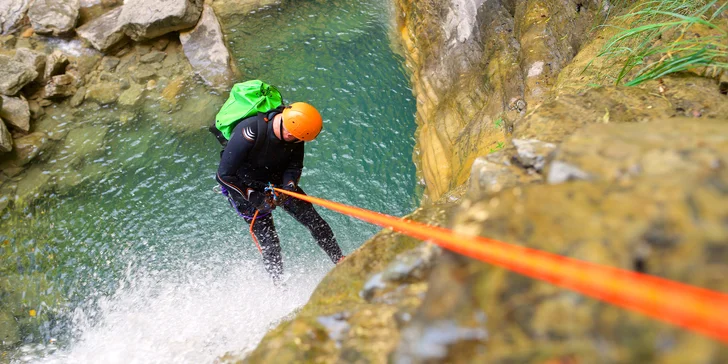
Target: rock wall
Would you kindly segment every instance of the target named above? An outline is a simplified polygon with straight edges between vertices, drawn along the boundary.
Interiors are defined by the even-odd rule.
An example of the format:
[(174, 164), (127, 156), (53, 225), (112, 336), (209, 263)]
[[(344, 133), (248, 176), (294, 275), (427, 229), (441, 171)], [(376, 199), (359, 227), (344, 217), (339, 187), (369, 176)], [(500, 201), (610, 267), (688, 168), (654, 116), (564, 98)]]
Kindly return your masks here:
[[(418, 160), (429, 199), (414, 217), (435, 213), (436, 222), (464, 233), (484, 236), (596, 263), (637, 271), (727, 293), (728, 287), (728, 97), (718, 80), (686, 71), (633, 87), (607, 85), (601, 75), (609, 66), (594, 57), (614, 31), (608, 27), (595, 28), (603, 11), (620, 11), (606, 3), (559, 1), (398, 1), (396, 13), (418, 104)], [(309, 302), (296, 317), (274, 328), (248, 357), (226, 355), (220, 362), (266, 362), (278, 357), (301, 362), (375, 362), (584, 363), (601, 362), (720, 363), (728, 361), (728, 348), (714, 340), (503, 269), (425, 245), (392, 254), (380, 254), (381, 249), (398, 246), (404, 237), (384, 232), (364, 244), (322, 281)]]
[(404, 45), (407, 63), (412, 72), (412, 83), (418, 106), (416, 119), (418, 123), (416, 160), (426, 187), (425, 197), (435, 201), (451, 188), (461, 185), (467, 180), (470, 166), (477, 156), (501, 149), (513, 121), (542, 102), (560, 71), (574, 56), (587, 38), (587, 31), (597, 22), (602, 11), (598, 1), (470, 1), (456, 0), (423, 2), (411, 1), (397, 1), (398, 27)]

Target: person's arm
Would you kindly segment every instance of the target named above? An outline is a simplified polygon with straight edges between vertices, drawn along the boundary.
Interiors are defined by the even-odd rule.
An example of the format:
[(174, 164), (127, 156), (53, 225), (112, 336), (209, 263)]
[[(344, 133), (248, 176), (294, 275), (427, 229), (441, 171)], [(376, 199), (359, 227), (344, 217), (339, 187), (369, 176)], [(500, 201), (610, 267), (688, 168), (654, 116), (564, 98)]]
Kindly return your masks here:
[(222, 154), (218, 169), (216, 176), (216, 180), (230, 192), (250, 202), (257, 207), (265, 198), (264, 190), (265, 184), (260, 182), (239, 177), (237, 172), (243, 165), (255, 145), (255, 140), (258, 133), (257, 124), (254, 119), (252, 122), (242, 122), (236, 126)]
[(304, 155), (304, 143), (300, 143), (300, 145), (297, 145), (292, 155), (288, 165), (283, 173), (282, 183), (282, 187), (289, 190), (294, 191), (296, 190), (302, 172)]

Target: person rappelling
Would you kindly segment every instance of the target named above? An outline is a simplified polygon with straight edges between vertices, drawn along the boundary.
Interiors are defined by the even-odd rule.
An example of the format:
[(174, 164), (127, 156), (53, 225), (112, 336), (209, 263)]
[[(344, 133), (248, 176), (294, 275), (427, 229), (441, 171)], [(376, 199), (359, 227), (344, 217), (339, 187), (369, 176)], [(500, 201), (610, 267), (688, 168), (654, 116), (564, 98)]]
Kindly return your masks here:
[(344, 256), (329, 225), (318, 213), (310, 202), (278, 195), (273, 191), (274, 187), (305, 194), (299, 183), (303, 167), (305, 143), (313, 141), (321, 132), (323, 125), (322, 117), (316, 108), (305, 102), (297, 102), (284, 106), (280, 94), (274, 87), (255, 79), (234, 85), (229, 98), (216, 117), (216, 122), (210, 129), (224, 148), (216, 175), (216, 179), (220, 186), (220, 192), (227, 197), (231, 205), (250, 227), (251, 234), (263, 257), (265, 268), (276, 283), (281, 280), (283, 269), (280, 241), (275, 227), (272, 212), (277, 206), (281, 208), (309, 230), (317, 243), (335, 264), (341, 262)]

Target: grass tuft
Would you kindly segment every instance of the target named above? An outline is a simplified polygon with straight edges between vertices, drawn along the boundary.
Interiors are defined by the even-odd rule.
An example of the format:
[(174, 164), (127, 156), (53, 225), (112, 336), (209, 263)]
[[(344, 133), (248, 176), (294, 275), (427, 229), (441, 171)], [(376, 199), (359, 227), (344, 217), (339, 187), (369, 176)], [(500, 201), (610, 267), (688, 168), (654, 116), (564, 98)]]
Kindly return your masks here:
[(615, 84), (623, 83), (632, 86), (676, 72), (691, 71), (707, 76), (715, 76), (728, 71), (728, 33), (725, 28), (726, 21), (719, 17), (728, 7), (728, 1), (667, 0), (642, 2), (631, 9), (628, 13), (617, 18), (625, 27), (608, 40), (598, 56), (614, 61), (613, 67), (620, 70), (614, 76)]

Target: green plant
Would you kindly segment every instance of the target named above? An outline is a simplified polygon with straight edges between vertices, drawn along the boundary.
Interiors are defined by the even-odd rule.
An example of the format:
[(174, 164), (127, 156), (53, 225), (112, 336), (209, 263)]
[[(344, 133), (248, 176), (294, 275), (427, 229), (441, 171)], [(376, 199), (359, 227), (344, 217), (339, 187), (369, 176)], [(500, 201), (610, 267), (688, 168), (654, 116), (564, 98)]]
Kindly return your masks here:
[(502, 117), (496, 120), (494, 124), (496, 127), (496, 128), (500, 129), (503, 125), (504, 121)]
[(496, 146), (495, 147), (490, 149), (489, 152), (492, 153), (496, 152), (504, 148), (504, 142), (497, 142)]
[[(630, 87), (648, 80), (657, 79), (671, 73), (703, 68), (704, 73), (711, 71), (715, 74), (728, 69), (728, 32), (719, 25), (719, 15), (728, 8), (728, 1), (716, 6), (718, 0), (709, 1), (691, 0), (669, 0), (665, 1), (649, 1), (638, 4), (628, 13), (617, 18), (628, 26), (611, 37), (598, 55), (615, 61), (615, 68), (618, 62), (624, 61), (615, 77), (615, 85), (623, 82)], [(707, 30), (703, 35), (694, 30), (699, 26)]]

